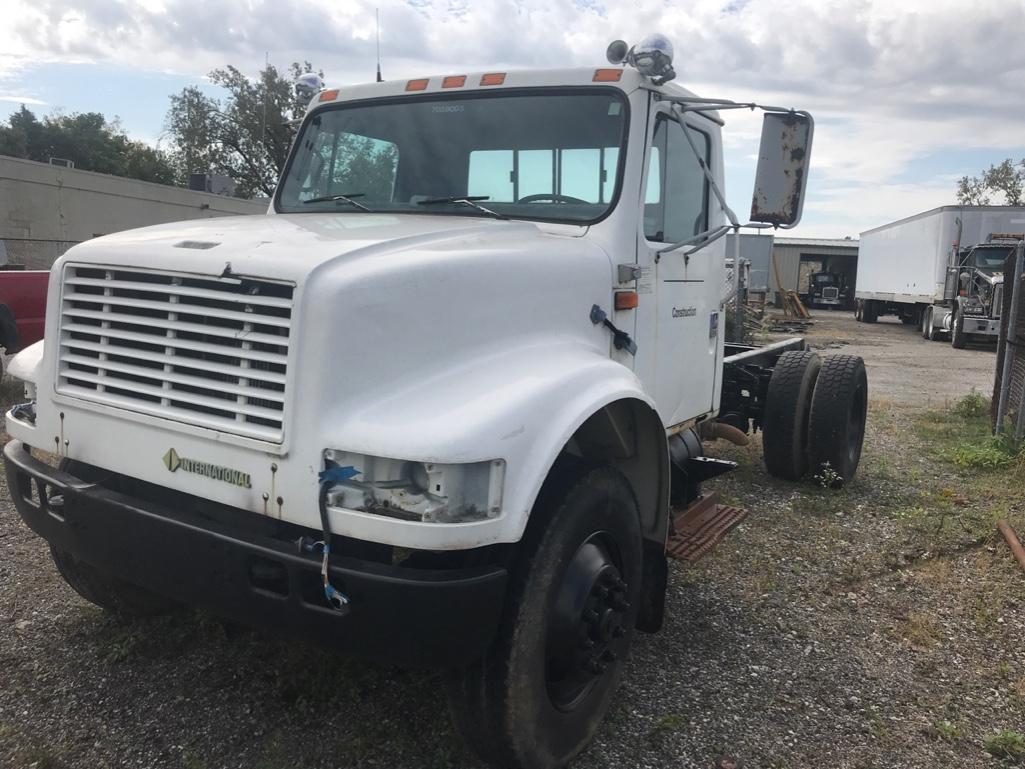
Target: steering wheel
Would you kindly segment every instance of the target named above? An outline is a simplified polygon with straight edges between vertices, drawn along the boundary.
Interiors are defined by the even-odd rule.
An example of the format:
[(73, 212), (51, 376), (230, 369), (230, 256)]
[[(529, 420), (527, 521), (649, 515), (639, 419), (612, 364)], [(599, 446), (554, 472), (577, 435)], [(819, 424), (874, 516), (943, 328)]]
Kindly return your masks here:
[(525, 196), (515, 201), (518, 204), (540, 202), (538, 201), (549, 200), (558, 203), (588, 204), (587, 201), (575, 197), (559, 194), (543, 193)]

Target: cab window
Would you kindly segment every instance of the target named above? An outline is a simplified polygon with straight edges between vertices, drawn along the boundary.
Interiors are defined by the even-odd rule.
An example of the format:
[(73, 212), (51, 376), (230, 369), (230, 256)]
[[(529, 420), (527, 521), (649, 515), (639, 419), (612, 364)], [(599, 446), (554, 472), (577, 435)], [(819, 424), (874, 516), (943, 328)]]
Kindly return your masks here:
[[(673, 243), (683, 241), (708, 229), (709, 184), (679, 122), (666, 115), (660, 115), (657, 120), (649, 161), (644, 207), (644, 231), (648, 241)], [(711, 143), (708, 134), (690, 126), (690, 136), (706, 163), (710, 162)]]

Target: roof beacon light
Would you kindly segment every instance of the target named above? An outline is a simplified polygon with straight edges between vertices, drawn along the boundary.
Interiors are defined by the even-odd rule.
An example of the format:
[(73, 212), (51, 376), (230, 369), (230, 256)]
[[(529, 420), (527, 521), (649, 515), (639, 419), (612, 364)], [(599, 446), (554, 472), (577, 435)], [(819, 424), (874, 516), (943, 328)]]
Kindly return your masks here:
[(606, 55), (609, 62), (615, 64), (628, 64), (634, 67), (643, 75), (651, 79), (655, 85), (661, 85), (675, 78), (676, 74), (672, 66), (674, 51), (673, 45), (666, 36), (656, 33), (645, 36), (638, 44), (628, 48), (626, 43), (621, 40), (613, 41), (607, 48)]
[(298, 76), (294, 81), (293, 86), (297, 97), (307, 102), (324, 89), (324, 82), (320, 75), (315, 72), (307, 72)]

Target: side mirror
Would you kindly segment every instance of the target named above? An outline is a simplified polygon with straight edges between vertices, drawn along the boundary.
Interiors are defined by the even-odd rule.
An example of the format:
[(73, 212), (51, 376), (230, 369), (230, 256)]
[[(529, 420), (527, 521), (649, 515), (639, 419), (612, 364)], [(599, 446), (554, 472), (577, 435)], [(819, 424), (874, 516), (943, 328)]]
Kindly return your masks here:
[(769, 112), (764, 115), (750, 220), (785, 228), (792, 228), (801, 220), (813, 133), (813, 120), (807, 112)]

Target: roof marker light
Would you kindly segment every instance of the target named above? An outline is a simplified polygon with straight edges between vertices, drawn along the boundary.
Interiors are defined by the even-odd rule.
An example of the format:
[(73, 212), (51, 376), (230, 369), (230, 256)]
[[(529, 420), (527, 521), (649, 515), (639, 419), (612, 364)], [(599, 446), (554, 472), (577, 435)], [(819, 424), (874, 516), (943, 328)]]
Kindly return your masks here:
[(448, 76), (443, 79), (442, 88), (448, 88), (461, 87), (465, 85), (466, 79), (466, 75), (459, 75), (457, 76)]
[(486, 73), (481, 77), (480, 84), (482, 86), (503, 85), (507, 73)]
[(321, 92), (318, 97), (318, 101), (321, 102), (331, 101), (337, 98), (339, 93), (339, 89), (329, 89)]
[(593, 78), (593, 82), (617, 82), (621, 80), (623, 69), (606, 69), (596, 69)]
[(408, 81), (405, 90), (408, 91), (425, 91), (429, 83), (429, 79), (424, 79), (414, 79)]

